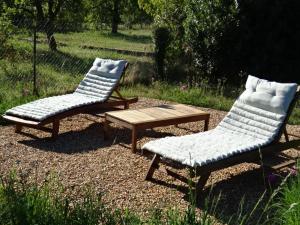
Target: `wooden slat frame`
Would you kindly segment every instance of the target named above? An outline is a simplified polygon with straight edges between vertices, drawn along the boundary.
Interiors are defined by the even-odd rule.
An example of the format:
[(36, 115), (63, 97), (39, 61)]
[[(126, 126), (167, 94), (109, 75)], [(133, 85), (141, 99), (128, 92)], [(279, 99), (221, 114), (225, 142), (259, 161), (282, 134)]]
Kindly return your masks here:
[[(193, 168), (189, 167), (191, 170), (194, 169), (196, 170), (196, 175), (200, 177), (196, 186), (196, 192), (201, 192), (203, 189), (211, 173), (218, 170), (222, 169), (245, 162), (250, 162), (260, 164), (264, 158), (282, 151), (292, 148), (296, 148), (300, 146), (300, 139), (290, 141), (286, 129), (286, 125), (291, 114), (299, 98), (300, 94), (300, 86), (298, 86), (297, 91), (291, 103), (287, 112), (287, 115), (279, 131), (277, 136), (273, 142), (267, 146), (263, 147), (259, 149), (248, 152), (238, 154), (206, 165)], [(149, 168), (145, 177), (145, 180), (151, 180), (155, 170), (159, 168), (160, 160), (162, 156), (155, 154), (152, 160)], [(279, 142), (281, 137), (284, 134), (286, 142), (285, 143)]]
[[(128, 109), (130, 104), (136, 103), (138, 101), (138, 97), (127, 99), (122, 96), (119, 91), (119, 87), (121, 78), (120, 78), (115, 87), (111, 92), (109, 99), (102, 103), (95, 103), (88, 105), (77, 107), (57, 114), (47, 118), (41, 121), (37, 121), (33, 120), (10, 115), (2, 115), (3, 118), (9, 121), (15, 123), (16, 127), (15, 131), (19, 133), (22, 129), (23, 126), (51, 133), (53, 138), (58, 137), (60, 120), (74, 115), (81, 114), (91, 114), (96, 113), (101, 110), (102, 111), (108, 110), (122, 106), (126, 109)], [(124, 77), (125, 72), (128, 67), (128, 62), (126, 64), (123, 71), (121, 77)], [(49, 124), (52, 123), (52, 128), (45, 127), (45, 125)], [(116, 92), (117, 96), (112, 96), (113, 92)]]

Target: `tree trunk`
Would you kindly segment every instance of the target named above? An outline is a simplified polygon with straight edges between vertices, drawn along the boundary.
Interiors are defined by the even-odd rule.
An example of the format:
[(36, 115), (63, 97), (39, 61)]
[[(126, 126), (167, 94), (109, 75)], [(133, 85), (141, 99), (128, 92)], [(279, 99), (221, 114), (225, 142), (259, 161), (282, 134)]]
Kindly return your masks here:
[(45, 25), (45, 30), (47, 37), (48, 45), (50, 50), (55, 51), (57, 51), (57, 45), (54, 35), (54, 27), (53, 22), (52, 20), (48, 20)]
[(118, 25), (120, 21), (119, 9), (120, 1), (121, 0), (114, 0), (113, 14), (112, 17), (112, 28), (111, 32), (113, 33), (117, 33), (118, 31)]

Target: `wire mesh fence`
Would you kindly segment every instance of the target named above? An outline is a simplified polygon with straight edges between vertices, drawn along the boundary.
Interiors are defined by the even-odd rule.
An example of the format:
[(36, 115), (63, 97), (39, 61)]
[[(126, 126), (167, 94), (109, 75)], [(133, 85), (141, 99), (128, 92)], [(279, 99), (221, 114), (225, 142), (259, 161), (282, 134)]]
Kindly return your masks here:
[(109, 29), (96, 30), (86, 29), (81, 29), (78, 31), (70, 31), (67, 24), (59, 24), (59, 27), (53, 27), (51, 36), (44, 26), (36, 26), (31, 20), (24, 20), (8, 21), (11, 23), (6, 26), (0, 17), (0, 24), (6, 29), (1, 29), (0, 34), (0, 80), (1, 84), (0, 93), (0, 113), (4, 112), (9, 107), (41, 97), (70, 92), (74, 90), (84, 75), (88, 70), (96, 57), (118, 59), (124, 59), (128, 61), (132, 64), (147, 63), (152, 60), (153, 48), (150, 28), (145, 28), (127, 29), (121, 26), (118, 34), (111, 34)]

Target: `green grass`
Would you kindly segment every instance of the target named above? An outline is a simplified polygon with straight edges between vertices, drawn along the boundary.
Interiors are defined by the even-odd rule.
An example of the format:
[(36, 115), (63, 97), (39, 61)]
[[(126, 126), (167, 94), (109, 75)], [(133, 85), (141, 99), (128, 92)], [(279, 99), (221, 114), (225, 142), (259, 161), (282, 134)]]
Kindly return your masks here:
[(58, 183), (56, 179), (51, 178), (46, 180), (41, 186), (36, 183), (31, 183), (23, 176), (17, 176), (16, 173), (11, 173), (10, 176), (0, 177), (0, 225), (34, 225), (69, 225), (74, 224), (79, 225), (81, 224), (88, 225), (109, 224), (107, 225), (124, 224), (138, 225), (147, 224), (151, 225), (168, 224), (172, 225), (183, 224), (213, 225), (213, 219), (207, 213), (203, 213), (201, 217), (197, 216), (195, 208), (191, 205), (183, 215), (179, 213), (176, 209), (170, 210), (164, 215), (160, 209), (153, 209), (153, 214), (148, 218), (143, 219), (128, 210), (120, 210), (116, 208), (109, 208), (105, 206), (101, 200), (101, 194), (94, 193), (91, 187), (86, 187), (82, 198), (72, 198), (68, 195), (64, 195), (64, 187)]
[(277, 208), (278, 208), (276, 216), (277, 216), (278, 220), (278, 224), (287, 225), (300, 225), (300, 175), (296, 176), (298, 177), (295, 177), (288, 182), (287, 183), (283, 188), (281, 192), (281, 197)]
[(255, 204), (248, 208), (245, 207), (247, 199), (242, 198), (237, 208), (235, 213), (228, 215), (224, 214), (225, 210), (218, 204), (223, 195), (214, 196), (208, 195), (201, 209), (201, 213), (196, 211), (192, 188), (190, 194), (190, 203), (187, 209), (183, 212), (179, 212), (176, 207), (165, 210), (158, 208), (147, 210), (153, 213), (145, 219), (127, 209), (123, 210), (107, 207), (101, 200), (103, 194), (93, 192), (92, 186), (82, 187), (80, 197), (72, 197), (65, 192), (65, 188), (58, 182), (59, 178), (52, 174), (46, 178), (42, 184), (37, 184), (30, 176), (23, 174), (20, 170), (20, 175), (14, 172), (7, 176), (0, 176), (0, 225), (21, 225), (42, 224), (46, 225), (83, 224), (91, 225), (102, 224), (123, 224), (140, 225), (144, 224), (155, 225), (165, 224), (172, 225), (208, 225), (217, 224), (242, 225), (258, 225), (267, 224), (298, 225), (300, 220), (300, 176), (285, 178), (279, 187), (268, 195), (266, 193), (262, 194), (260, 198), (252, 200)]
[[(141, 51), (149, 52), (153, 51), (153, 47), (150, 30), (140, 30), (122, 31), (122, 30), (117, 34), (113, 35), (108, 31), (92, 31), (77, 33), (57, 34), (56, 37), (57, 41), (68, 44), (73, 47), (76, 46), (80, 46), (84, 44), (97, 47), (112, 48), (128, 50)], [(88, 42), (82, 41), (84, 40), (88, 40)]]

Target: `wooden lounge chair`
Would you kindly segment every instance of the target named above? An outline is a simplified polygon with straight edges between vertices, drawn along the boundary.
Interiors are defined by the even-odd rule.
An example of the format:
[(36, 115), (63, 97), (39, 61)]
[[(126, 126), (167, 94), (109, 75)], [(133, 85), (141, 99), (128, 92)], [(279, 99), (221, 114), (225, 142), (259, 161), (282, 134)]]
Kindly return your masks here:
[[(113, 60), (96, 58), (91, 68), (77, 88), (74, 93), (45, 98), (15, 107), (6, 111), (3, 118), (16, 124), (16, 132), (21, 132), (22, 127), (24, 126), (40, 130), (51, 133), (53, 138), (57, 137), (59, 130), (59, 124), (61, 119), (81, 113), (88, 113), (90, 114), (120, 109), (119, 107), (129, 108), (129, 104), (137, 102), (138, 98), (124, 99), (118, 89), (120, 80), (128, 65), (127, 61), (123, 60)], [(49, 124), (52, 123), (52, 128), (46, 127), (45, 125)], [(117, 96), (112, 96), (113, 92), (115, 92)]]
[[(286, 125), (289, 117), (299, 97), (300, 88), (295, 84), (284, 84), (262, 80), (249, 75), (246, 85), (246, 89), (233, 106), (229, 113), (215, 129), (205, 132), (177, 137), (169, 137), (151, 141), (145, 144), (142, 149), (155, 153), (145, 179), (150, 181), (156, 169), (159, 169), (159, 165), (161, 157), (167, 158), (180, 163), (190, 168), (196, 176), (200, 176), (196, 186), (196, 192), (202, 191), (209, 177), (212, 172), (245, 162), (256, 163), (261, 166), (261, 160), (265, 160), (290, 148), (296, 148), (300, 146), (300, 140), (289, 140)], [(176, 177), (175, 173), (167, 169), (166, 172)], [(284, 134), (285, 142), (280, 142), (281, 135)], [(187, 181), (187, 178), (180, 179)], [(282, 164), (287, 166), (287, 163)]]

